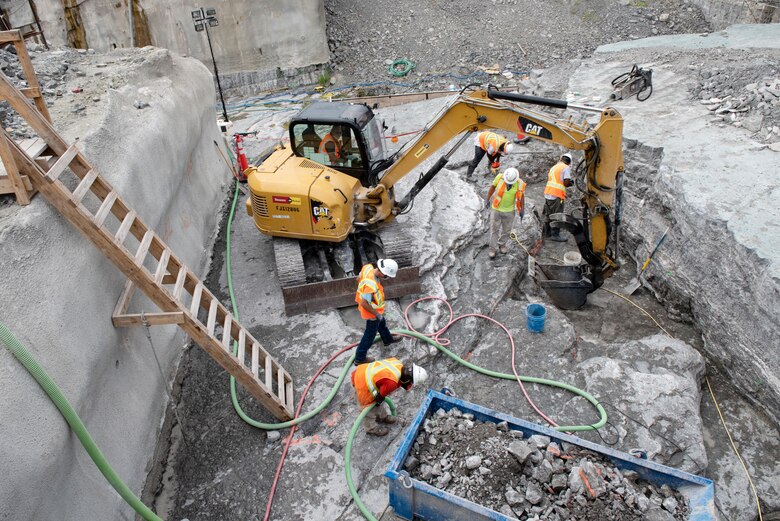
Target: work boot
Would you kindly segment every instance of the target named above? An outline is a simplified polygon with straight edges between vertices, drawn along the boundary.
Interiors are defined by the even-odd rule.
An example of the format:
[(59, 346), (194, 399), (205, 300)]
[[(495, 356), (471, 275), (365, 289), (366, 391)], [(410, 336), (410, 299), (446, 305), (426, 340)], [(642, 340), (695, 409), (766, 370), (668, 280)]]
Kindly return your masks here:
[(389, 433), (389, 429), (385, 427), (381, 426), (377, 426), (366, 430), (366, 434), (374, 436), (385, 436)]
[(404, 339), (403, 338), (401, 335), (397, 334), (392, 334), (392, 340), (388, 343), (383, 344), (386, 346), (388, 346), (389, 345), (400, 341)]
[(505, 245), (501, 245), (499, 248), (499, 250), (501, 254), (505, 254), (508, 253), (508, 247)]
[(488, 255), (490, 259), (495, 259), (496, 255), (496, 251), (494, 248), (490, 248), (489, 251)]
[(368, 363), (374, 362), (376, 360), (372, 357), (366, 356), (367, 357), (363, 360), (358, 361), (360, 360), (355, 359), (354, 364), (356, 366), (357, 366)]
[(397, 418), (393, 416), (389, 415), (379, 420), (382, 423), (389, 425), (395, 424), (397, 422)]

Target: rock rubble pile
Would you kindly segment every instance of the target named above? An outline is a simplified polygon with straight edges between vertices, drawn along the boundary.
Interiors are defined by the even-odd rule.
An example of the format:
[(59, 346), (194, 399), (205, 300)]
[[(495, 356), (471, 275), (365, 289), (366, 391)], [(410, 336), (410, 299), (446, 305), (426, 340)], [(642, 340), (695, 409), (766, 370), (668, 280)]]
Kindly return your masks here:
[(728, 67), (709, 69), (702, 69), (699, 73), (699, 81), (691, 90), (692, 95), (711, 111), (713, 118), (713, 123), (744, 128), (753, 134), (754, 139), (770, 144), (780, 152), (780, 64), (772, 63), (763, 63), (742, 68)]
[(560, 444), (543, 435), (534, 435), (525, 439), (522, 432), (510, 430), (506, 422), (498, 423), (476, 421), (473, 415), (454, 408), (447, 412), (440, 408), (425, 422), (404, 465), (411, 476), (454, 495), (520, 520), (545, 520), (552, 521), (601, 519), (670, 521), (686, 519), (688, 508), (685, 498), (677, 491), (667, 486), (658, 487), (638, 479), (634, 471), (621, 471), (597, 453), (566, 443)]

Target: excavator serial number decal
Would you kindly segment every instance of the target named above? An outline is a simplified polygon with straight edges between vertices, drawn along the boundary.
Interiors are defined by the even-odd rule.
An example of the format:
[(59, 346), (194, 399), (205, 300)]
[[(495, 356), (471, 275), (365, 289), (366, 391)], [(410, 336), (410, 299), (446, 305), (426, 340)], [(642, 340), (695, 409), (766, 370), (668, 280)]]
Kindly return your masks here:
[(429, 144), (425, 143), (420, 149), (415, 152), (414, 156), (417, 158), (418, 158), (424, 154), (427, 150), (429, 148)]
[(278, 211), (295, 212), (300, 212), (300, 209), (296, 207), (286, 206), (277, 206), (274, 208)]
[(552, 133), (548, 129), (541, 125), (535, 122), (519, 116), (518, 121), (518, 126), (525, 134), (530, 135), (537, 136), (541, 138), (548, 139), (552, 139)]

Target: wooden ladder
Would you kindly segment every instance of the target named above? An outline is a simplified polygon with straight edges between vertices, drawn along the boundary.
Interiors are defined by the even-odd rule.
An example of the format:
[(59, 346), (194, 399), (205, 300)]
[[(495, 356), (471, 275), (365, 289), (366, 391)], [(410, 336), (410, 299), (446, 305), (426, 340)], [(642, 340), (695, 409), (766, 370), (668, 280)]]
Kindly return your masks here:
[[(289, 374), (233, 316), (155, 233), (145, 225), (138, 215), (98, 173), (83, 156), (76, 143), (68, 145), (39, 111), (0, 73), (0, 94), (26, 121), (48, 146), (48, 157), (33, 158), (1, 128), (0, 141), (4, 140), (19, 170), (30, 179), (32, 185), (101, 251), (129, 280), (114, 312), (114, 324), (120, 326), (143, 324), (177, 324), (197, 343), (278, 419), (289, 420), (294, 416), (293, 383)], [(162, 313), (138, 315), (125, 314), (134, 287), (140, 288)], [(238, 350), (235, 356), (231, 353), (231, 342), (237, 342)]]

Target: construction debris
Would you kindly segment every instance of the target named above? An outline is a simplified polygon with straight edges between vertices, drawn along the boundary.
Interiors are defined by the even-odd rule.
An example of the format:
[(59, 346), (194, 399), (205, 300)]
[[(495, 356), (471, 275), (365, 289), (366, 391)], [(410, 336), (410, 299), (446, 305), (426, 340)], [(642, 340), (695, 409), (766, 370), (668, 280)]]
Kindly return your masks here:
[(659, 487), (641, 480), (634, 471), (621, 471), (599, 454), (567, 443), (559, 444), (542, 435), (533, 435), (525, 439), (522, 432), (509, 430), (507, 424), (477, 421), (472, 414), (453, 408), (449, 411), (437, 410), (425, 423), (404, 466), (411, 476), (449, 493), (521, 520), (586, 520), (602, 518), (605, 512), (610, 512), (612, 520), (682, 520), (687, 518), (688, 510), (686, 499), (677, 491), (666, 485)]

